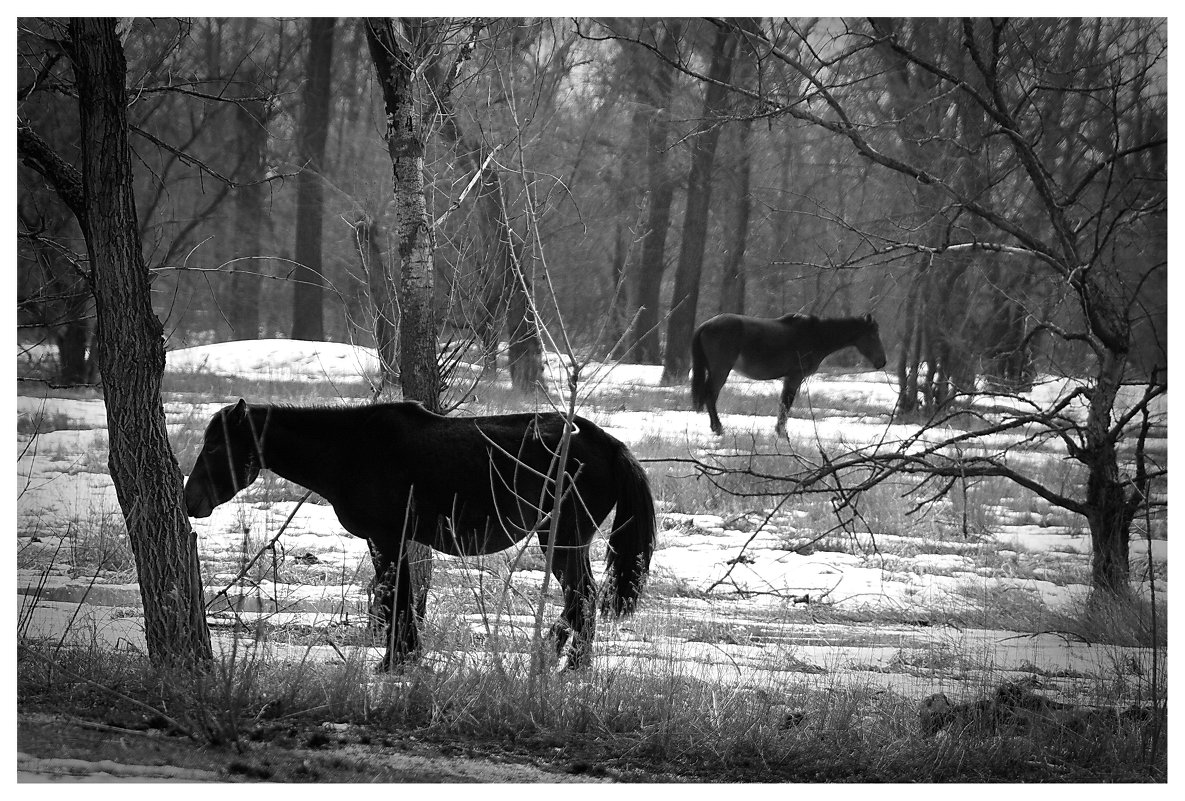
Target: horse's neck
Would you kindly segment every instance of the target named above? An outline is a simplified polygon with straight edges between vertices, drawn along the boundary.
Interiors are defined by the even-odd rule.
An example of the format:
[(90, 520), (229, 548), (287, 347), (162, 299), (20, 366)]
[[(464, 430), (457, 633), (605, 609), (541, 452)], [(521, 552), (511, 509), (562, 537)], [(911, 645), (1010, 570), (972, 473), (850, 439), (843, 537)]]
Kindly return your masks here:
[(832, 319), (818, 319), (812, 339), (813, 349), (826, 356), (854, 343), (857, 339), (856, 318), (836, 318)]
[(335, 465), (326, 463), (326, 454), (338, 450), (322, 445), (329, 439), (339, 439), (332, 415), (321, 420), (330, 420), (330, 425), (306, 425), (300, 418), (306, 414), (305, 410), (270, 406), (252, 407), (251, 418), (254, 434), (258, 441), (261, 467), (328, 498), (333, 494), (340, 472)]

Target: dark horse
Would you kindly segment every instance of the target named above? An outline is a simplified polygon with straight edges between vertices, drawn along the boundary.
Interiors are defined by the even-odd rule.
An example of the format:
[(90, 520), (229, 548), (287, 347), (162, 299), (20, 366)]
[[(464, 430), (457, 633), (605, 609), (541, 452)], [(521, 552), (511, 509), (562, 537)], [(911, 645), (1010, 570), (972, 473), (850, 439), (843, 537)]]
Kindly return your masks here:
[[(191, 517), (204, 517), (253, 482), (264, 467), (319, 494), (332, 505), (343, 528), (375, 546), (386, 565), (375, 567), (379, 576), (394, 562), (395, 591), (383, 599), (388, 648), (382, 664), (385, 669), (418, 651), (419, 644), (405, 544), (411, 539), (452, 555), (487, 554), (502, 550), (535, 533), (546, 548), (555, 506), (555, 479), (565, 418), (555, 413), (452, 418), (431, 413), (415, 402), (332, 408), (301, 408), (248, 404), (242, 400), (220, 410), (206, 428), (204, 443), (184, 490), (187, 510)], [(588, 548), (600, 524), (616, 504), (615, 524), (608, 538), (607, 582), (601, 611), (619, 616), (630, 612), (638, 601), (657, 538), (653, 500), (645, 472), (624, 445), (587, 419), (574, 418), (552, 568), (563, 588), (564, 609), (552, 631), (560, 654), (570, 637), (569, 668), (587, 661), (595, 631), (596, 588)]]
[(776, 429), (779, 435), (786, 437), (785, 425), (790, 407), (803, 380), (817, 370), (825, 357), (845, 347), (853, 346), (876, 368), (884, 367), (886, 359), (877, 324), (871, 315), (830, 319), (792, 314), (773, 319), (751, 317), (727, 313), (718, 315), (702, 323), (693, 334), (691, 391), (695, 410), (700, 411), (707, 407), (712, 431), (719, 436), (724, 432), (715, 407), (720, 391), (733, 368), (746, 377), (759, 380), (784, 378)]

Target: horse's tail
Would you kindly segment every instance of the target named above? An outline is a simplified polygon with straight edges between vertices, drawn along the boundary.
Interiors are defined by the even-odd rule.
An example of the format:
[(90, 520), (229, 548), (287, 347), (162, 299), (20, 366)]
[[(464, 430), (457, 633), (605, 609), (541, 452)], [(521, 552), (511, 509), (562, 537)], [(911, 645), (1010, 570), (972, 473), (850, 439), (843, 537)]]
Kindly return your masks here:
[(702, 411), (707, 403), (707, 361), (702, 342), (702, 326), (694, 332), (691, 345), (692, 359), (691, 393), (694, 411)]
[(602, 614), (612, 614), (618, 617), (629, 614), (633, 611), (641, 595), (657, 540), (654, 502), (647, 477), (641, 465), (621, 442), (614, 441), (617, 451), (613, 459), (613, 469), (617, 495), (613, 529), (609, 537), (606, 572), (607, 576), (602, 603)]

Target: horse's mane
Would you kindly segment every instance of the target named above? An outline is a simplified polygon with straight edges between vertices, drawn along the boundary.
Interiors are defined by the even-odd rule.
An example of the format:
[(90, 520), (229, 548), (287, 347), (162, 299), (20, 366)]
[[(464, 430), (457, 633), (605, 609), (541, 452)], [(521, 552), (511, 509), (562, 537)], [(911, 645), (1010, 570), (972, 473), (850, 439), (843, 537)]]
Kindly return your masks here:
[(441, 417), (426, 408), (421, 401), (407, 400), (378, 403), (352, 403), (334, 404), (330, 403), (300, 404), (285, 402), (248, 404), (248, 408), (257, 414), (273, 411), (280, 413), (294, 422), (316, 418), (320, 418), (327, 422), (331, 419), (344, 423), (349, 420), (365, 419), (375, 415), (394, 413), (418, 418), (422, 420), (436, 419)]
[(290, 402), (256, 403), (248, 402), (248, 407), (254, 409), (266, 408), (287, 411), (355, 411), (394, 408), (404, 409), (410, 411), (418, 411), (428, 415), (432, 414), (421, 401), (408, 399), (401, 401), (390, 401), (378, 403), (360, 403), (350, 402), (337, 404), (326, 403), (303, 404)]

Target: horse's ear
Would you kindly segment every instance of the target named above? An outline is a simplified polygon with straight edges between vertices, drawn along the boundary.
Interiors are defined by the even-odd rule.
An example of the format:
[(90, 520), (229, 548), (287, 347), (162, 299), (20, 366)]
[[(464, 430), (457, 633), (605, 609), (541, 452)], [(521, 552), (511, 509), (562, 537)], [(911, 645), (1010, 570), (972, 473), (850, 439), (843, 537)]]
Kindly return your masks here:
[(864, 316), (864, 320), (869, 323), (876, 323), (871, 313), (866, 313)]
[(238, 401), (230, 411), (230, 416), (235, 419), (245, 418), (248, 407), (245, 399), (240, 398)]

